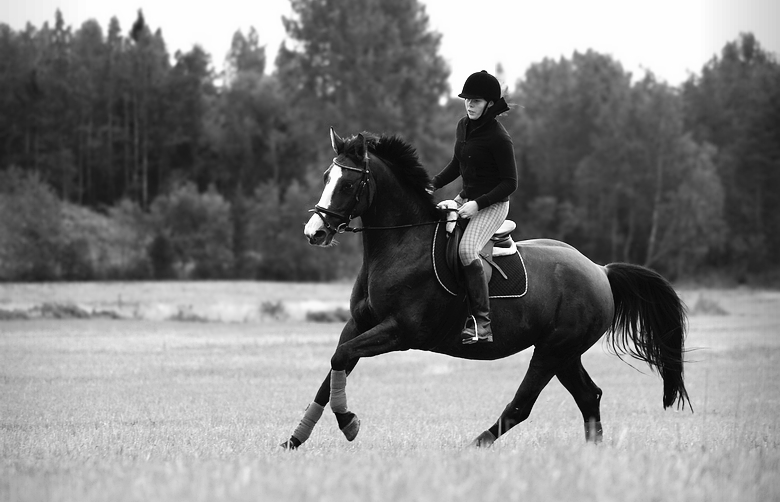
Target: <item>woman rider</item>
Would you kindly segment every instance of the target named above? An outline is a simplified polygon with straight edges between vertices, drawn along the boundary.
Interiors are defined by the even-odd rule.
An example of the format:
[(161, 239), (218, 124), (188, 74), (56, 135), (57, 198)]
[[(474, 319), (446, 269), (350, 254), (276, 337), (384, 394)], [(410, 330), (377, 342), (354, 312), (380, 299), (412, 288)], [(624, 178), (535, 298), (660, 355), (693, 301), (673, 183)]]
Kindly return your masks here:
[(459, 247), (459, 257), (464, 267), (471, 317), (467, 319), (462, 335), (462, 343), (492, 342), (492, 331), (490, 325), (488, 288), (479, 253), (508, 215), (510, 194), (517, 189), (517, 170), (512, 140), (505, 128), (495, 117), (509, 110), (507, 103), (501, 96), (501, 88), (497, 79), (484, 70), (470, 75), (465, 82), (459, 97), (463, 98), (467, 115), (457, 123), (453, 160), (431, 181), (434, 189), (440, 188), (461, 177), (462, 189), (454, 200), (459, 205), (458, 216), (469, 220)]

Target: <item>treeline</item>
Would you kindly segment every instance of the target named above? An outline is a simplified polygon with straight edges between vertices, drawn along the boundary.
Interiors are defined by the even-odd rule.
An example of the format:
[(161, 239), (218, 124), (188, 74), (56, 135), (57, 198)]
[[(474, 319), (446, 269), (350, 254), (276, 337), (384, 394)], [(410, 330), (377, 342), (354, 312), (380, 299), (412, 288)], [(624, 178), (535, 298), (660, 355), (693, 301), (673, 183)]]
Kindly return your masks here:
[[(415, 0), (321, 2), (305, 0), (293, 2), (294, 17), (283, 20), (288, 37), (276, 54), (273, 74), (266, 75), (267, 55), (254, 30), (236, 33), (222, 69), (199, 47), (169, 55), (161, 29), (153, 30), (141, 13), (128, 29), (112, 18), (106, 30), (94, 19), (73, 30), (58, 10), (53, 24), (16, 31), (0, 23), (0, 280), (227, 278), (290, 280), (330, 280), (351, 277), (360, 265), (359, 236), (345, 236), (337, 248), (310, 249), (302, 236), (302, 227), (321, 190), (321, 175), (331, 156), (326, 130), (332, 125), (344, 136), (364, 130), (400, 135), (413, 144), (432, 175), (449, 161), (456, 122), (463, 113), (461, 100), (449, 98), (449, 68), (439, 53), (440, 35), (430, 30), (424, 8)], [(511, 216), (520, 226), (515, 238), (550, 237), (569, 241), (598, 262), (627, 261), (647, 265), (678, 279), (718, 273), (740, 281), (777, 279), (780, 211), (780, 65), (751, 34), (742, 34), (679, 88), (659, 81), (650, 73), (634, 77), (610, 56), (590, 51), (534, 64), (507, 96), (514, 109), (502, 120), (514, 138), (521, 183), (511, 202)]]

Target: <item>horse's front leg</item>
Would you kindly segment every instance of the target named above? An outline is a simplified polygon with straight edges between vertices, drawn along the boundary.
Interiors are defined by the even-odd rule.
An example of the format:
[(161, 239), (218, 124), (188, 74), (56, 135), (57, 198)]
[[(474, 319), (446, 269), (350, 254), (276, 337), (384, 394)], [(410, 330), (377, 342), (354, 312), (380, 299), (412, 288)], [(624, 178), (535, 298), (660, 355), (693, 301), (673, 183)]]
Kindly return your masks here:
[(363, 357), (369, 357), (403, 349), (398, 330), (398, 323), (393, 319), (387, 319), (377, 326), (338, 346), (331, 360), (330, 389), (330, 406), (336, 416), (341, 430), (349, 441), (353, 441), (359, 432), (360, 422), (354, 413), (350, 412), (347, 405), (346, 386), (347, 375), (351, 362)]
[[(313, 402), (306, 408), (303, 417), (289, 439), (280, 445), (282, 447), (286, 449), (296, 449), (309, 438), (314, 428), (321, 417), (325, 407), (329, 401), (331, 389), (331, 372), (328, 373), (317, 392)], [(359, 334), (354, 321), (351, 318), (345, 325), (339, 339), (339, 346), (354, 338)], [(351, 372), (359, 360), (355, 359), (350, 361), (346, 369), (345, 374)]]

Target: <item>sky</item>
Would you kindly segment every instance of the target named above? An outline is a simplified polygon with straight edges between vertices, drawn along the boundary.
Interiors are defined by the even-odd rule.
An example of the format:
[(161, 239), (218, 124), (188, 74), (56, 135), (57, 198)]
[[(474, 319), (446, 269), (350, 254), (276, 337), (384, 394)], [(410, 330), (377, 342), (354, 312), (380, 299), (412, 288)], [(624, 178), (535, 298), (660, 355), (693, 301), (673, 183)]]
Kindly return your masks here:
[[(468, 74), (485, 69), (494, 74), (499, 63), (505, 72), (497, 77), (511, 90), (517, 79), (523, 78), (528, 67), (545, 59), (571, 58), (574, 52), (594, 51), (609, 55), (639, 79), (649, 70), (660, 80), (677, 87), (692, 74), (698, 75), (705, 64), (719, 53), (726, 43), (738, 39), (740, 33), (752, 32), (763, 48), (780, 58), (780, 0), (484, 0), (459, 2), (451, 0), (421, 0), (429, 17), (429, 29), (442, 34), (440, 54), (450, 66), (452, 92), (457, 94)], [(246, 33), (254, 26), (271, 64), (285, 35), (280, 17), (292, 15), (290, 0), (221, 0), (213, 2), (166, 0), (0, 0), (0, 22), (22, 31), (28, 22), (39, 28), (47, 21), (53, 25), (56, 8), (60, 9), (66, 24), (77, 30), (86, 19), (95, 18), (106, 31), (110, 18), (116, 16), (125, 34), (130, 29), (140, 8), (151, 30), (161, 29), (169, 52), (188, 51), (197, 43), (210, 54), (216, 70), (221, 70), (234, 33), (239, 29)]]

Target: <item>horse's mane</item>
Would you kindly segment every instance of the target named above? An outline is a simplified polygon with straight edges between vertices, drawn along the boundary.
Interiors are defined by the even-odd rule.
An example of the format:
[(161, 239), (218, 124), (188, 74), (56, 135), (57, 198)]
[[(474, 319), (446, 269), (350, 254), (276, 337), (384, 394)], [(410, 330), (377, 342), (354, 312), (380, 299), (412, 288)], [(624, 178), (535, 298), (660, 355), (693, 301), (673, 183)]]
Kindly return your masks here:
[[(425, 190), (431, 186), (431, 179), (429, 174), (421, 164), (415, 148), (398, 136), (391, 136), (381, 135), (369, 132), (363, 132), (369, 152), (381, 158), (400, 182), (428, 203), (433, 215), (438, 215), (432, 196)], [(344, 154), (360, 163), (363, 153), (363, 144), (357, 134), (345, 139)]]

